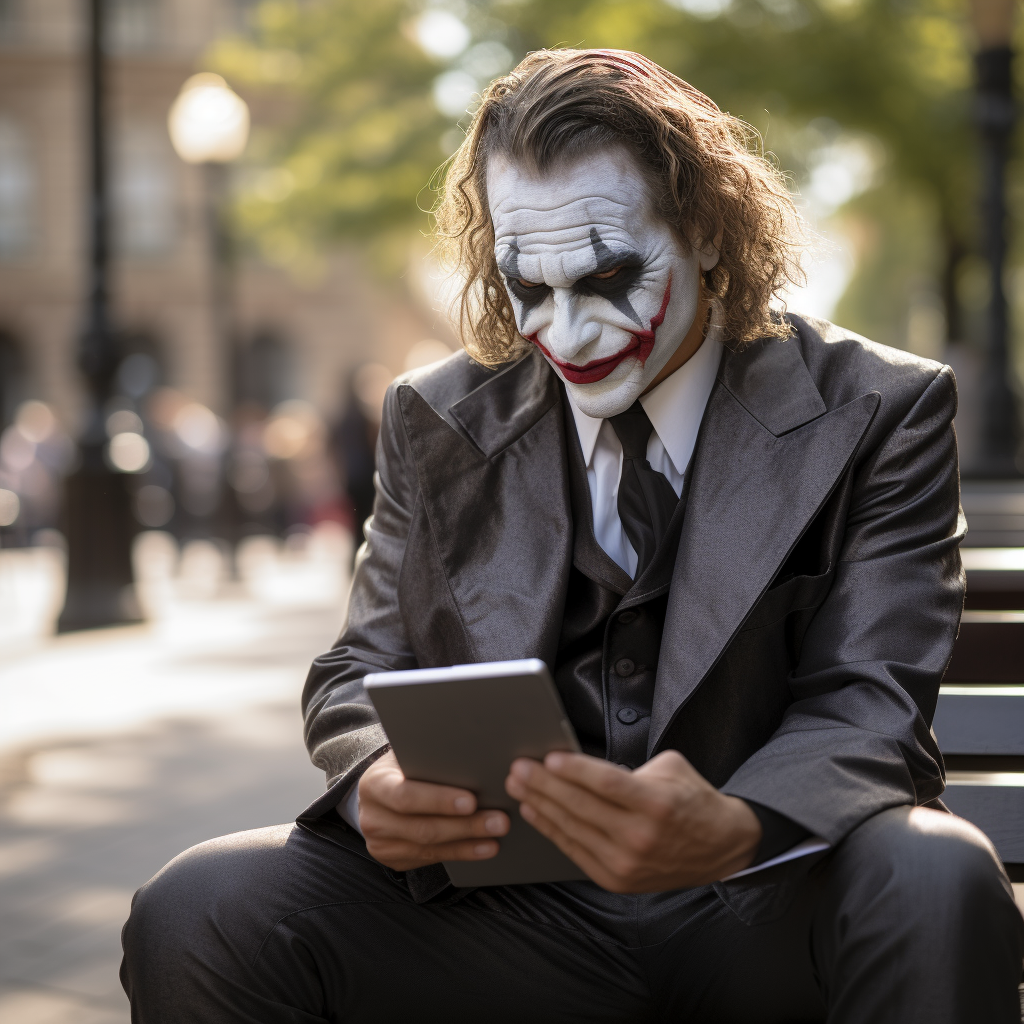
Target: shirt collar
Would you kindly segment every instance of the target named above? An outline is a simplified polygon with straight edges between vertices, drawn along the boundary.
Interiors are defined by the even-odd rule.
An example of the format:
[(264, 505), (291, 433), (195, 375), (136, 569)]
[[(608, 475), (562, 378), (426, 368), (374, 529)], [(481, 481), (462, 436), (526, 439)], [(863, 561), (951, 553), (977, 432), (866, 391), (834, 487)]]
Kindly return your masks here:
[(585, 464), (590, 467), (599, 432), (604, 420), (600, 418), (594, 418), (581, 411), (575, 403), (568, 388), (566, 388), (565, 393), (574, 416)]
[[(721, 357), (722, 328), (712, 323), (701, 346), (691, 358), (655, 388), (640, 399), (677, 472), (683, 475), (691, 457), (700, 423), (716, 377)], [(591, 417), (579, 409), (566, 388), (566, 395), (573, 413), (585, 463), (590, 466), (603, 419)]]
[(723, 331), (716, 325), (712, 325), (699, 349), (686, 363), (655, 388), (639, 399), (676, 470), (680, 475), (684, 473), (692, 455), (701, 421), (717, 375), (722, 351), (721, 339)]

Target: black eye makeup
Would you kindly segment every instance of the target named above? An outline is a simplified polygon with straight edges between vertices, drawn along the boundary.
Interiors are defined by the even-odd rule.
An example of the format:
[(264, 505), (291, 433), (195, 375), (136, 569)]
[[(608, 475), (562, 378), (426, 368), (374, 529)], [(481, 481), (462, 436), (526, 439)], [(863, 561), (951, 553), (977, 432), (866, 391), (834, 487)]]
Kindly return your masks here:
[(509, 291), (522, 302), (526, 309), (531, 309), (540, 304), (551, 292), (550, 286), (543, 284), (536, 284), (505, 274), (506, 281)]
[(580, 279), (573, 287), (578, 294), (595, 295), (611, 299), (624, 298), (635, 284), (643, 271), (643, 264), (639, 256), (631, 255), (624, 257), (617, 257), (614, 266), (606, 270), (600, 270)]
[(521, 278), (518, 263), (520, 252), (516, 238), (510, 243), (509, 250), (504, 259), (499, 263), (498, 268), (504, 277), (509, 291), (514, 296), (523, 304), (525, 313), (541, 304), (551, 291), (550, 287), (544, 284), (529, 282)]
[[(643, 322), (629, 301), (628, 294), (643, 273), (645, 259), (638, 253), (631, 250), (612, 251), (603, 241), (595, 228), (590, 228), (590, 240), (597, 263), (590, 274), (576, 281), (571, 288), (574, 293), (583, 296), (595, 296), (605, 298), (618, 310), (639, 326), (643, 326)], [(542, 304), (553, 290), (548, 284), (531, 282), (521, 277), (519, 266), (520, 251), (515, 239), (497, 267), (504, 277), (509, 293), (522, 303), (524, 315)]]
[(575, 283), (574, 290), (577, 294), (601, 296), (611, 302), (613, 306), (639, 326), (643, 323), (628, 299), (628, 292), (635, 285), (643, 270), (644, 260), (640, 254), (630, 250), (614, 252), (605, 244), (596, 228), (590, 228), (590, 239), (596, 260), (595, 270)]

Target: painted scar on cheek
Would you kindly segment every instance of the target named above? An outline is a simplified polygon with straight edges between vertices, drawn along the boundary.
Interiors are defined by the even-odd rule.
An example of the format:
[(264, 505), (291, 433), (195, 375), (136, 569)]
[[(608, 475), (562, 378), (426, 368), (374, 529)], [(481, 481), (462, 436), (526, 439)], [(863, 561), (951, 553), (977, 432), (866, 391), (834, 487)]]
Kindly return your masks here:
[(582, 366), (563, 362), (556, 357), (539, 341), (538, 332), (524, 336), (529, 341), (536, 345), (552, 363), (558, 366), (566, 380), (574, 384), (588, 384), (597, 382), (605, 378), (625, 359), (635, 356), (643, 366), (654, 348), (656, 332), (664, 320), (671, 296), (671, 277), (670, 275), (663, 297), (659, 312), (652, 317), (649, 329), (632, 332), (632, 340), (624, 349), (610, 357), (594, 360)]

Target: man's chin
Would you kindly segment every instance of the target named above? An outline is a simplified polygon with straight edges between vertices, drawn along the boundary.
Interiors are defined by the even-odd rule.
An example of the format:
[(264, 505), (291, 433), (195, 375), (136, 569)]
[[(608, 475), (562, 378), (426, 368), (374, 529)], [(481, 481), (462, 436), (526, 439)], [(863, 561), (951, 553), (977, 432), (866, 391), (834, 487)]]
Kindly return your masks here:
[(631, 359), (632, 367), (621, 365), (607, 377), (600, 381), (588, 384), (575, 384), (562, 379), (575, 404), (583, 413), (594, 418), (602, 419), (617, 415), (627, 410), (640, 396), (648, 383), (645, 379), (644, 368), (635, 359)]

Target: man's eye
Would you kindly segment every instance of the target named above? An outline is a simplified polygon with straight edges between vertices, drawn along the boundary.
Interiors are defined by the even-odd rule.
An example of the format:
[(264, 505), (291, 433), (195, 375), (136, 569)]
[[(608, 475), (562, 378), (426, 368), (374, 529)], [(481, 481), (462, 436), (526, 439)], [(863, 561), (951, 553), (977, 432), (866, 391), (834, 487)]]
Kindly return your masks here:
[(532, 282), (516, 277), (507, 277), (507, 284), (509, 292), (529, 309), (541, 304), (552, 291), (546, 284)]
[(619, 266), (607, 271), (590, 275), (589, 276), (598, 280), (608, 280), (618, 275), (623, 268), (623, 266)]

